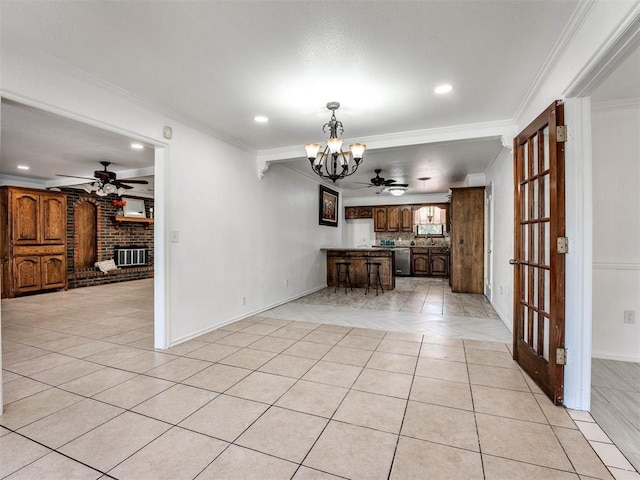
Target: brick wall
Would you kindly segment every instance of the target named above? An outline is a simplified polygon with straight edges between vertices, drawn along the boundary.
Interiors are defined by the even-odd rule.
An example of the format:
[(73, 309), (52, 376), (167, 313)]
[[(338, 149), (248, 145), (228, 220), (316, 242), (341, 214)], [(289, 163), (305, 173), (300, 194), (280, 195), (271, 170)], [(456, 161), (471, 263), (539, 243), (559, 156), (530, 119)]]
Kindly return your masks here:
[[(69, 288), (74, 288), (135, 280), (153, 277), (153, 268), (154, 258), (153, 243), (154, 233), (152, 224), (124, 223), (116, 225), (113, 221), (118, 208), (111, 202), (118, 197), (112, 195), (105, 197), (99, 197), (76, 189), (63, 189), (67, 194), (67, 239), (68, 243), (67, 258), (67, 268)], [(74, 223), (76, 206), (81, 202), (90, 202), (96, 207), (97, 221), (97, 262), (114, 258), (114, 246), (144, 246), (149, 249), (148, 266), (141, 267), (123, 268), (113, 272), (106, 273), (100, 272), (97, 268), (83, 269), (75, 269), (76, 261), (74, 247), (76, 240), (76, 235)], [(147, 214), (149, 216), (149, 209), (154, 206), (153, 199), (134, 197), (144, 201)]]

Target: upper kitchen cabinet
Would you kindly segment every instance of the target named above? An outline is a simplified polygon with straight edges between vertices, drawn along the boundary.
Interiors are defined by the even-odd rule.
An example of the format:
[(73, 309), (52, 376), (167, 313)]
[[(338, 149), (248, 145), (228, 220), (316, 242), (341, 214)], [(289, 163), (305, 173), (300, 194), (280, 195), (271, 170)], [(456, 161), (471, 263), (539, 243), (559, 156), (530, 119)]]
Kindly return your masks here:
[(412, 205), (402, 205), (398, 208), (400, 209), (399, 214), (399, 230), (405, 232), (413, 232), (413, 209)]
[[(379, 207), (374, 207), (373, 211), (374, 221), (374, 232), (388, 232), (411, 231), (412, 225), (409, 228), (409, 230), (405, 230), (404, 217), (403, 210), (407, 208), (411, 211), (411, 206), (383, 206)], [(412, 220), (409, 217), (409, 222)]]
[(452, 188), (450, 209), (451, 219), (451, 241), (450, 256), (451, 264), (450, 281), (452, 291), (458, 293), (472, 293), (483, 294), (484, 288), (484, 187), (470, 187), (466, 188)]
[(0, 237), (0, 257), (2, 261), (2, 297), (12, 297), (21, 294), (67, 287), (66, 257), (67, 243), (67, 199), (64, 193), (14, 187), (0, 187), (0, 231), (7, 232)]
[(373, 218), (373, 207), (359, 207), (345, 207), (345, 219), (369, 219)]

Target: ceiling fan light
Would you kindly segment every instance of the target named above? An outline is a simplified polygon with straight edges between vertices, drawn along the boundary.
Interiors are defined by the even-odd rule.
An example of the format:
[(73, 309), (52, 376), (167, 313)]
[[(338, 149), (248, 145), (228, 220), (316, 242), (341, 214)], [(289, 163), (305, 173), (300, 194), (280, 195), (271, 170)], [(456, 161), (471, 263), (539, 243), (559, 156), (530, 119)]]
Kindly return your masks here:
[(304, 146), (307, 153), (307, 158), (311, 160), (316, 158), (319, 150), (321, 146), (320, 144), (312, 143), (308, 143), (304, 145)]
[(116, 193), (117, 191), (117, 187), (114, 185), (110, 183), (108, 183), (104, 185), (103, 184), (102, 189), (105, 193), (106, 191), (106, 195)]
[(327, 144), (331, 153), (334, 154), (340, 152), (342, 146), (343, 140), (342, 138), (330, 138), (327, 140)]
[(362, 157), (366, 149), (366, 145), (364, 144), (358, 143), (354, 143), (349, 146), (350, 149), (354, 159), (359, 161)]
[(392, 186), (387, 189), (392, 195), (397, 196), (403, 195), (406, 191), (406, 187), (394, 187)]
[(93, 183), (91, 184), (86, 184), (82, 185), (82, 188), (88, 193), (92, 193), (94, 189), (94, 185)]
[(108, 195), (109, 194), (105, 192), (102, 187), (99, 187), (95, 192), (97, 196), (103, 197)]

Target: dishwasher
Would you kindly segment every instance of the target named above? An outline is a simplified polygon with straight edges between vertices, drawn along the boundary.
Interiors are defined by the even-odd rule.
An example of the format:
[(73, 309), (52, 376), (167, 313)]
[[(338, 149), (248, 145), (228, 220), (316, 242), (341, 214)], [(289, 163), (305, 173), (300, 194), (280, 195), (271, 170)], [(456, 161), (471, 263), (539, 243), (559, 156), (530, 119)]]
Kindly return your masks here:
[(396, 248), (391, 249), (395, 252), (395, 276), (409, 276), (411, 273), (410, 251), (411, 252), (410, 248)]

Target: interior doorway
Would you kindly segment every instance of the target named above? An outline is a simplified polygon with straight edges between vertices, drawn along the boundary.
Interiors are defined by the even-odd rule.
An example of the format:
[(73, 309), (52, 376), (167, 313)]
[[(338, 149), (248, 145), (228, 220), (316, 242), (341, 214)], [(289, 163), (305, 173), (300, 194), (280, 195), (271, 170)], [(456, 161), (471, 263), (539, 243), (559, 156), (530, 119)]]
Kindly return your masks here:
[[(12, 184), (7, 179), (3, 183), (34, 188), (61, 188), (65, 186), (63, 177), (88, 177), (75, 181), (78, 185), (91, 182), (90, 173), (101, 166), (93, 166), (108, 153), (119, 152), (120, 171), (128, 166), (121, 178), (148, 176), (158, 181), (159, 189), (151, 181), (151, 191), (145, 194), (155, 198), (154, 215), (158, 220), (152, 228), (154, 253), (153, 308), (153, 346), (157, 348), (168, 348), (165, 306), (166, 284), (164, 277), (166, 270), (164, 238), (164, 186), (166, 166), (166, 143), (79, 117), (69, 118), (68, 113), (35, 102), (23, 103), (24, 99), (12, 99), (4, 96), (1, 100), (0, 117), (2, 124), (2, 154), (13, 154), (17, 152), (30, 158), (44, 158), (48, 164), (46, 171), (62, 174), (51, 178), (38, 178), (38, 169), (32, 166), (30, 170), (34, 177), (11, 177)], [(92, 268), (97, 255), (98, 239), (95, 234), (97, 224), (101, 221), (90, 203), (77, 209), (78, 218), (72, 213), (68, 220), (71, 225), (79, 224), (79, 244), (75, 246), (73, 241), (67, 242), (73, 261)], [(147, 146), (147, 163), (126, 163), (132, 142), (142, 143)], [(67, 149), (65, 154), (55, 155), (54, 148), (46, 143), (50, 141), (57, 141)], [(90, 167), (74, 167), (73, 159), (82, 159), (90, 163)], [(92, 148), (94, 155), (89, 155), (87, 151), (69, 152), (69, 145), (82, 149)], [(56, 157), (62, 159), (60, 164), (51, 165)], [(2, 388), (0, 385), (0, 412), (2, 411)], [(99, 139), (103, 139), (112, 144), (100, 145)], [(0, 303), (0, 322), (2, 319), (2, 303)], [(46, 150), (47, 156), (40, 155), (41, 150)], [(43, 137), (39, 139), (30, 138), (39, 134)], [(2, 361), (0, 356), (0, 372), (2, 367)], [(139, 196), (145, 193), (132, 194)], [(73, 140), (74, 133), (78, 137)], [(29, 149), (30, 144), (35, 151)]]

